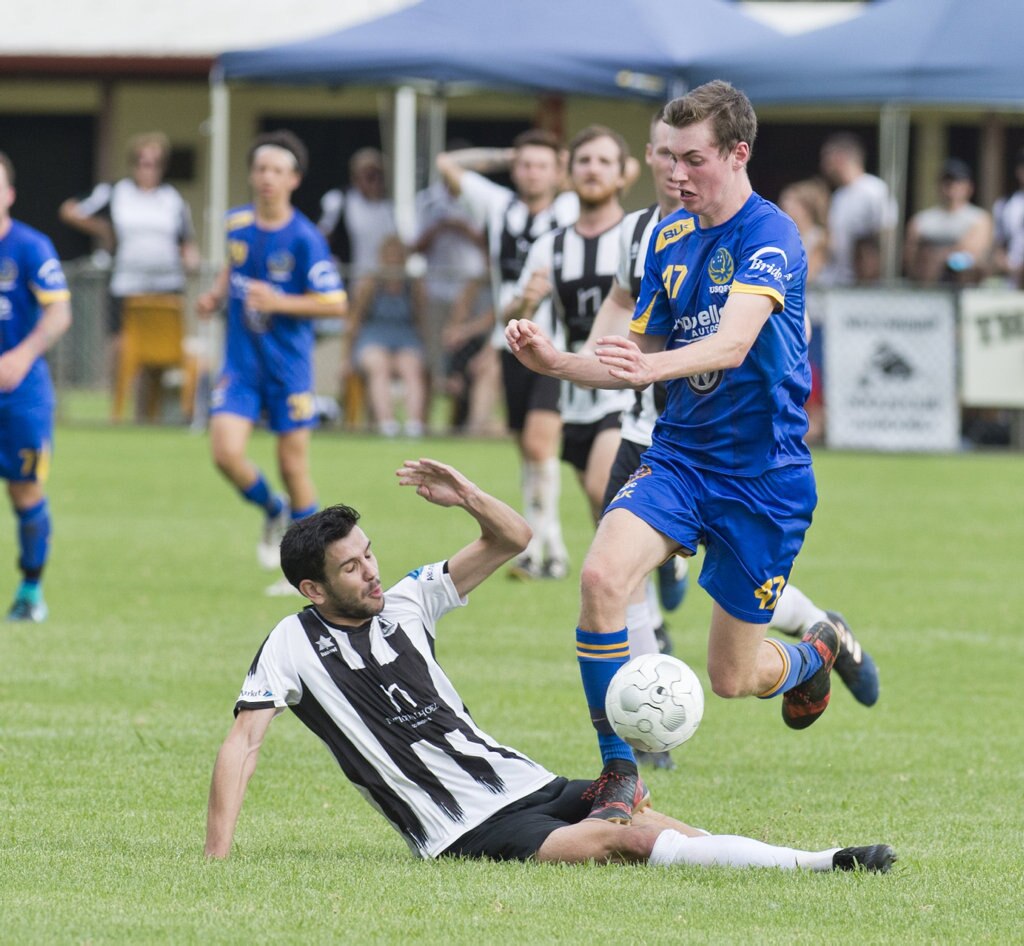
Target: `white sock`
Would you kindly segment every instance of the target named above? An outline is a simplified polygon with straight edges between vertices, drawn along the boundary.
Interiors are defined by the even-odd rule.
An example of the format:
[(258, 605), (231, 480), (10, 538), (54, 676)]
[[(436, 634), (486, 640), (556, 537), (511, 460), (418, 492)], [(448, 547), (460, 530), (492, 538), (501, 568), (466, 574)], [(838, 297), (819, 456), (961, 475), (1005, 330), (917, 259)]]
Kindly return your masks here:
[(542, 537), (547, 558), (568, 560), (567, 550), (564, 543), (560, 521), (559, 504), (561, 485), (561, 474), (560, 461), (555, 457), (535, 463), (537, 482), (536, 488), (539, 505), (539, 533)]
[(653, 628), (656, 628), (663, 622), (663, 616), (660, 608), (659, 597), (654, 580), (653, 575), (649, 575), (646, 580), (645, 585), (646, 600)]
[(628, 633), (629, 652), (631, 658), (645, 654), (658, 653), (659, 649), (655, 633), (655, 628), (651, 620), (647, 602), (638, 603), (627, 605), (626, 617)]
[(542, 561), (544, 541), (542, 512), (543, 508), (540, 493), (540, 464), (534, 461), (524, 460), (521, 471), (521, 484), (523, 516), (530, 526), (533, 534), (524, 554), (538, 564)]
[(727, 835), (710, 835), (699, 837), (689, 837), (673, 829), (666, 829), (658, 836), (649, 858), (650, 866), (669, 866), (680, 864), (709, 867), (716, 866), (739, 867), (771, 867), (783, 869), (805, 869), (817, 871), (832, 871), (832, 856), (839, 848), (818, 852), (811, 852), (770, 845), (747, 837)]
[(770, 626), (792, 635), (806, 633), (814, 624), (828, 620), (825, 611), (817, 606), (799, 588), (787, 583), (773, 612)]

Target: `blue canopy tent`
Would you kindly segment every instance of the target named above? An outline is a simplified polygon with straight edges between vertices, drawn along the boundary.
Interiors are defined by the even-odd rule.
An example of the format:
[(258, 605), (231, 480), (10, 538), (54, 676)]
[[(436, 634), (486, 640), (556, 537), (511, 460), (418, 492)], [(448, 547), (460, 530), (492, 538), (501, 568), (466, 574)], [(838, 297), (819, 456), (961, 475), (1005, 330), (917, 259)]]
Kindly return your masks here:
[[(770, 47), (747, 47), (740, 56), (711, 51), (703, 60), (703, 68), (719, 73), (745, 91), (757, 105), (871, 105), (879, 108), (880, 173), (895, 194), (904, 193), (909, 159), (910, 108), (934, 106), (1020, 110), (1024, 104), (1024, 65), (1021, 61), (1019, 37), (1024, 29), (1024, 3), (994, 0), (875, 0), (858, 16), (838, 24), (782, 39)], [(981, 189), (994, 194), (999, 171), (997, 149), (989, 146), (980, 177)], [(898, 268), (900, 227), (886, 252), (886, 274), (894, 276)]]
[(726, 0), (620, 0), (606, 11), (582, 0), (425, 0), (394, 13), (314, 39), (257, 50), (226, 52), (217, 60), (212, 75), (211, 215), (215, 228), (226, 202), (228, 81), (286, 84), (365, 84), (398, 86), (395, 101), (395, 197), (400, 221), (411, 212), (414, 183), (416, 90), (428, 90), (436, 99), (463, 86), (647, 99), (659, 102), (712, 75), (697, 63), (716, 48), (744, 49), (774, 42), (780, 35)]
[(1020, 37), (1024, 28), (1024, 3), (994, 0), (875, 0), (859, 16), (835, 25), (781, 39), (771, 48), (748, 48), (740, 58), (724, 50), (708, 52), (703, 65), (721, 71), (758, 103), (778, 104), (823, 103), (908, 103), (1020, 108), (1024, 102), (1024, 65), (1021, 60)]
[(411, 80), (446, 85), (464, 83), (498, 89), (528, 89), (611, 97), (634, 96), (661, 99), (674, 83), (689, 80), (693, 65), (709, 53), (754, 45), (779, 35), (726, 0), (621, 0), (604, 10), (581, 0), (425, 0), (398, 12), (317, 38), (258, 50), (227, 52), (218, 59), (217, 67), (226, 79), (282, 83), (353, 83), (400, 84)]

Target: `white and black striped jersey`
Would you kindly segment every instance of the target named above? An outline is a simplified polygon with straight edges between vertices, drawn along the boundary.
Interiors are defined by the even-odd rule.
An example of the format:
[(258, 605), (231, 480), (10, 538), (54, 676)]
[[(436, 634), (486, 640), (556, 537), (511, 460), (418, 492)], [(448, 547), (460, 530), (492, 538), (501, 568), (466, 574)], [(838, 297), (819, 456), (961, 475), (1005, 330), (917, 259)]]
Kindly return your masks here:
[(502, 808), (547, 784), (556, 776), (523, 755), (500, 744), (479, 729), (434, 656), (435, 622), (450, 610), (467, 602), (460, 599), (443, 561), (415, 570), (386, 591), (383, 612), (358, 629), (327, 623), (312, 606), (281, 621), (268, 636), (250, 666), (234, 711), (286, 706), (326, 744), (343, 771), (365, 797), (403, 835), (413, 852), (424, 858), (433, 857)]
[[(611, 287), (619, 265), (621, 222), (597, 236), (584, 238), (571, 226), (543, 235), (532, 246), (520, 279), (520, 292), (524, 289), (531, 273), (540, 268), (546, 268), (552, 275), (552, 307), (556, 320), (564, 329), (567, 350), (578, 351), (587, 340), (597, 312)], [(629, 409), (634, 401), (633, 391), (595, 389), (562, 381), (560, 410), (564, 423), (590, 424), (611, 414)]]
[[(493, 339), (494, 347), (507, 348), (504, 336), (505, 324), (501, 314), (517, 293), (517, 284), (532, 243), (543, 234), (575, 222), (579, 214), (579, 201), (575, 191), (561, 192), (548, 207), (536, 214), (531, 214), (526, 204), (512, 191), (475, 172), (467, 171), (462, 174), (460, 200), (469, 211), (475, 223), (486, 231), (492, 269), (492, 279), (497, 307), (497, 322)], [(548, 335), (557, 340), (557, 333), (551, 321), (550, 308), (545, 304), (532, 317)]]
[[(627, 215), (621, 224), (619, 268), (616, 273), (615, 281), (635, 302), (639, 296), (647, 252), (652, 233), (661, 218), (658, 205), (654, 205)], [(643, 391), (634, 392), (634, 401), (623, 417), (621, 428), (621, 439), (645, 446), (651, 446), (653, 430), (660, 408), (664, 404), (665, 392), (664, 384), (659, 383), (646, 387)]]

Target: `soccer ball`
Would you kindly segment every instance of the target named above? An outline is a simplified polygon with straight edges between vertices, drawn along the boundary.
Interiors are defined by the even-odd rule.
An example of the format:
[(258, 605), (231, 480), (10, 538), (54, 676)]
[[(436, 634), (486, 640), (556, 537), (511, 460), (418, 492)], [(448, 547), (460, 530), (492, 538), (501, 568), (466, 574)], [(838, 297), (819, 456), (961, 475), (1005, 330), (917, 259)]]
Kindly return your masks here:
[(634, 658), (619, 669), (611, 680), (606, 694), (605, 709), (608, 720), (615, 732), (635, 749), (651, 752), (667, 751), (680, 745), (693, 736), (702, 718), (704, 701), (702, 685), (692, 669), (679, 659), (661, 653), (651, 653)]

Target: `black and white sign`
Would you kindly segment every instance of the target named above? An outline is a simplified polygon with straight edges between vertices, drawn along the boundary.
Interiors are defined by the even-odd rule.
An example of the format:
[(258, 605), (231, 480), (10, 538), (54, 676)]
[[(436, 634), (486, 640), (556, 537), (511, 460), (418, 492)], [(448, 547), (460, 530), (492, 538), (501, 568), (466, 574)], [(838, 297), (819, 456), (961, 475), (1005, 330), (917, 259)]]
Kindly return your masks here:
[(957, 400), (955, 357), (955, 306), (953, 296), (945, 292), (856, 289), (828, 291), (825, 304), (824, 369), (827, 412), (826, 438), (830, 447), (902, 451), (947, 451), (956, 449), (959, 441), (959, 412)]

